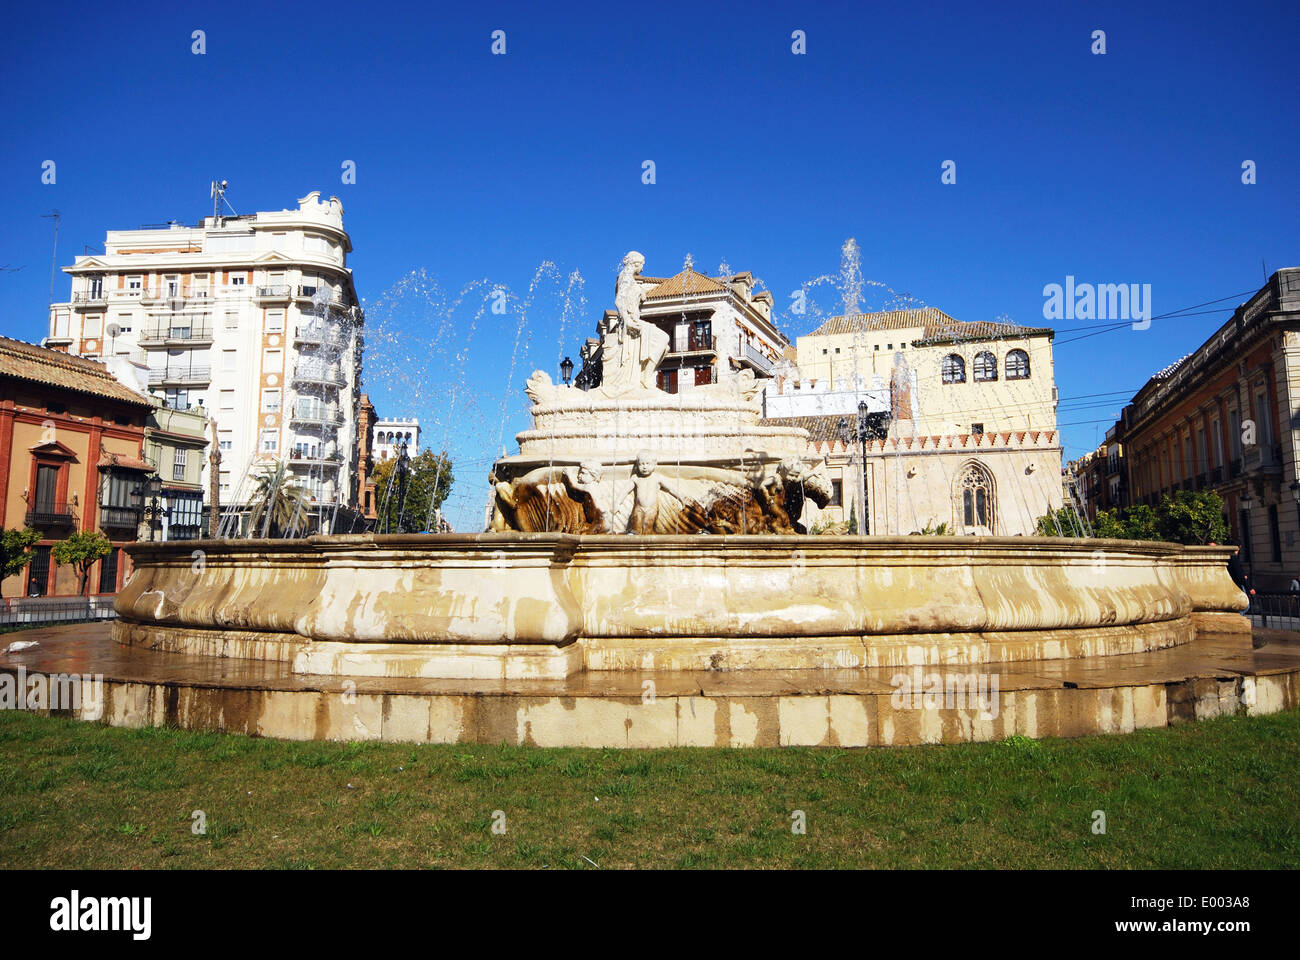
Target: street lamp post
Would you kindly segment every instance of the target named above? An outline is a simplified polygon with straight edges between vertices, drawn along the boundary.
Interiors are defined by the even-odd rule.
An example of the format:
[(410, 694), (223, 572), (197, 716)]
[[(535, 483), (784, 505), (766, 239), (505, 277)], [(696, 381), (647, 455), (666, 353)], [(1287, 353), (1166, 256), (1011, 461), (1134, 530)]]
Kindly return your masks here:
[[(868, 513), (869, 503), (867, 488), (867, 470), (865, 444), (870, 432), (868, 417), (868, 406), (866, 401), (859, 401), (856, 426), (861, 464), (861, 487), (859, 532), (864, 535), (869, 534), (870, 528)], [(837, 426), (840, 439), (847, 446), (850, 439), (849, 425), (845, 418), (840, 418)]]
[(574, 365), (569, 357), (565, 356), (560, 365), (561, 378), (564, 385), (569, 386), (573, 371)]
[(155, 530), (160, 513), (160, 498), (162, 490), (162, 481), (158, 475), (154, 474), (137, 486), (136, 495), (140, 501), (143, 512), (147, 514), (149, 523), (149, 541), (152, 542), (156, 540)]

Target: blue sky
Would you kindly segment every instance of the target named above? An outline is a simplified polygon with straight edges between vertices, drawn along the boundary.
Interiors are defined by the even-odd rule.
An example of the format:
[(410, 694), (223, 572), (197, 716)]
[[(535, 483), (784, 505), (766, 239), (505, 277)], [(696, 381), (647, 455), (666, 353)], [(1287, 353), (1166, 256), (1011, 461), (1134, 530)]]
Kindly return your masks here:
[[(563, 322), (544, 295), (533, 305), (516, 351), (516, 318), (485, 318), (466, 340), (462, 310), (436, 339), (439, 311), (421, 306), (410, 280), (383, 322), (409, 337), (376, 341), (366, 385), (384, 414), (416, 413), (445, 433), (474, 433), (457, 493), (464, 517), (482, 506), (480, 460), (521, 425), (526, 372), (571, 353), (611, 300), (615, 265), (629, 247), (647, 254), (647, 274), (672, 274), (689, 252), (701, 268), (750, 269), (772, 289), (782, 310), (803, 281), (838, 268), (841, 242), (856, 237), (866, 275), (960, 318), (1042, 323), (1043, 285), (1065, 280), (1150, 283), (1156, 314), (1257, 290), (1267, 271), (1300, 263), (1295, 47), (1300, 9), (1293, 3), (1035, 4), (733, 4), (467, 4), (455, 8), (315, 3), (304, 13), (268, 4), (94, 6), (11, 10), (0, 48), (7, 103), (0, 198), (0, 331), (34, 341), (46, 333), (53, 210), (62, 212), (58, 264), (102, 243), (105, 229), (200, 218), (209, 208), (208, 180), (226, 177), (236, 210), (282, 209), (314, 188), (343, 199), (359, 294), (373, 304), (415, 270), (453, 292), (477, 279), (506, 285), (520, 297), (543, 260), (586, 278), (587, 312)], [(1138, 389), (1153, 372), (1194, 347), (1230, 314), (1224, 312), (1169, 320), (1056, 346), (1056, 378), (1062, 398)], [(1069, 457), (1091, 447), (1106, 425), (1079, 422), (1112, 415), (1121, 405), (1102, 397), (1100, 406), (1060, 412)], [(463, 411), (446, 410), (445, 381), (467, 381)], [(492, 30), (506, 30), (507, 55), (490, 54)], [(192, 30), (206, 30), (207, 53), (191, 54)], [(57, 184), (41, 184), (41, 163), (57, 161)], [(340, 183), (342, 161), (356, 161), (357, 184)], [(940, 183), (942, 161), (956, 161), (957, 183)], [(1258, 183), (1241, 184), (1242, 161), (1256, 162)], [(1106, 31), (1106, 55), (1090, 53), (1094, 29)], [(806, 31), (807, 54), (790, 52), (794, 29)], [(656, 162), (656, 184), (641, 183), (643, 160)], [(57, 274), (55, 299), (67, 297), (68, 277)]]

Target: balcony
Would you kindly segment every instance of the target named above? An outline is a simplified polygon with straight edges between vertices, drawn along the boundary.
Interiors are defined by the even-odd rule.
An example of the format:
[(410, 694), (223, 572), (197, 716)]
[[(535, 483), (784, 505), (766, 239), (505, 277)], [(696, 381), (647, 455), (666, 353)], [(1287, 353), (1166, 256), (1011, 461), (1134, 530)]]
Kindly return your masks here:
[(72, 302), (75, 309), (103, 308), (107, 306), (107, 296), (102, 289), (98, 291), (80, 292), (73, 292)]
[(100, 526), (106, 530), (128, 530), (133, 531), (139, 526), (143, 508), (105, 505), (100, 508)]
[(1242, 460), (1238, 458), (1230, 461), (1228, 468), (1228, 478), (1231, 479), (1235, 478), (1241, 474), (1242, 470)]
[(213, 340), (212, 328), (205, 324), (189, 324), (183, 325), (173, 324), (168, 326), (143, 330), (138, 337), (141, 347), (152, 348), (210, 345)]
[(745, 344), (741, 353), (736, 359), (740, 362), (749, 366), (757, 373), (766, 375), (770, 373), (774, 365), (773, 361), (751, 345)]
[(206, 366), (191, 366), (183, 369), (150, 370), (148, 380), (149, 386), (178, 386), (206, 384), (210, 382), (210, 368)]
[(38, 502), (27, 511), (25, 517), (25, 525), (39, 529), (71, 527), (76, 522), (71, 505), (65, 502)]
[(692, 330), (685, 339), (684, 343), (679, 339), (672, 349), (668, 351), (668, 355), (703, 354), (717, 354), (717, 337), (710, 335), (700, 335)]
[(341, 330), (337, 326), (318, 322), (298, 324), (295, 329), (294, 342), (309, 345), (321, 345), (336, 348), (341, 348), (346, 344)]
[(291, 421), (312, 424), (332, 425), (341, 424), (343, 419), (339, 410), (333, 406), (300, 400), (294, 405), (290, 419)]
[(1210, 484), (1218, 484), (1223, 482), (1224, 478), (1224, 467), (1221, 465), (1214, 467), (1210, 474)]
[(293, 380), (302, 383), (316, 383), (334, 386), (341, 386), (345, 384), (346, 380), (338, 365), (329, 365), (317, 363), (299, 362), (294, 369)]
[(288, 462), (291, 467), (299, 466), (308, 467), (323, 467), (336, 469), (342, 465), (341, 457), (337, 453), (331, 454), (312, 454), (295, 450), (290, 452)]
[(325, 285), (299, 285), (296, 290), (295, 299), (314, 303), (318, 291), (323, 290), (330, 297), (326, 302), (329, 306), (341, 309), (346, 308), (348, 305), (342, 295), (342, 291)]
[(270, 302), (281, 301), (286, 302), (290, 299), (292, 292), (292, 286), (288, 284), (274, 284), (255, 287), (254, 299), (260, 302)]
[(1255, 444), (1245, 448), (1243, 455), (1243, 472), (1248, 475), (1260, 474), (1265, 475), (1279, 474), (1281, 470), (1281, 452), (1280, 445), (1269, 445)]

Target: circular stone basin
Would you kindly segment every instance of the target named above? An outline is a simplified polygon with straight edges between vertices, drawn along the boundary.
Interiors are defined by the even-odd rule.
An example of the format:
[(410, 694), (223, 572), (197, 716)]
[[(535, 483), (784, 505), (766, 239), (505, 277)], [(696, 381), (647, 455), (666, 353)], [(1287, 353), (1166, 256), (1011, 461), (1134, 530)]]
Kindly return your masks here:
[(1225, 570), (1232, 549), (1127, 541), (1011, 537), (609, 536), (507, 534), (326, 536), (295, 540), (217, 540), (130, 545), (135, 572), (117, 598), (116, 640), (163, 651), (289, 662), (294, 673), (427, 678), (560, 678), (584, 671), (677, 670), (800, 670), (1046, 660), (1143, 652), (1190, 642), (1200, 632), (1249, 634), (1245, 599)]

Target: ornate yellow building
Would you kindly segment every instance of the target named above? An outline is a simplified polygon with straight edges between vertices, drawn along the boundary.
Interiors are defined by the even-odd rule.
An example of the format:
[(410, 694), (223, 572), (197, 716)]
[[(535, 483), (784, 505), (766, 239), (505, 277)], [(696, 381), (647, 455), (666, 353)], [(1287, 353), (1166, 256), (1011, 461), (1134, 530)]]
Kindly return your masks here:
[[(809, 504), (803, 520), (811, 528), (855, 520), (860, 533), (906, 534), (945, 525), (950, 533), (1013, 535), (1034, 533), (1036, 518), (1061, 506), (1061, 446), (1057, 424), (1051, 329), (1025, 327), (1005, 322), (961, 322), (934, 308), (834, 317), (797, 341), (797, 363), (777, 369), (764, 397), (768, 423), (805, 427), (810, 432), (810, 457), (827, 459), (837, 497), (824, 511)], [(860, 442), (858, 424), (861, 411), (866, 440)]]

